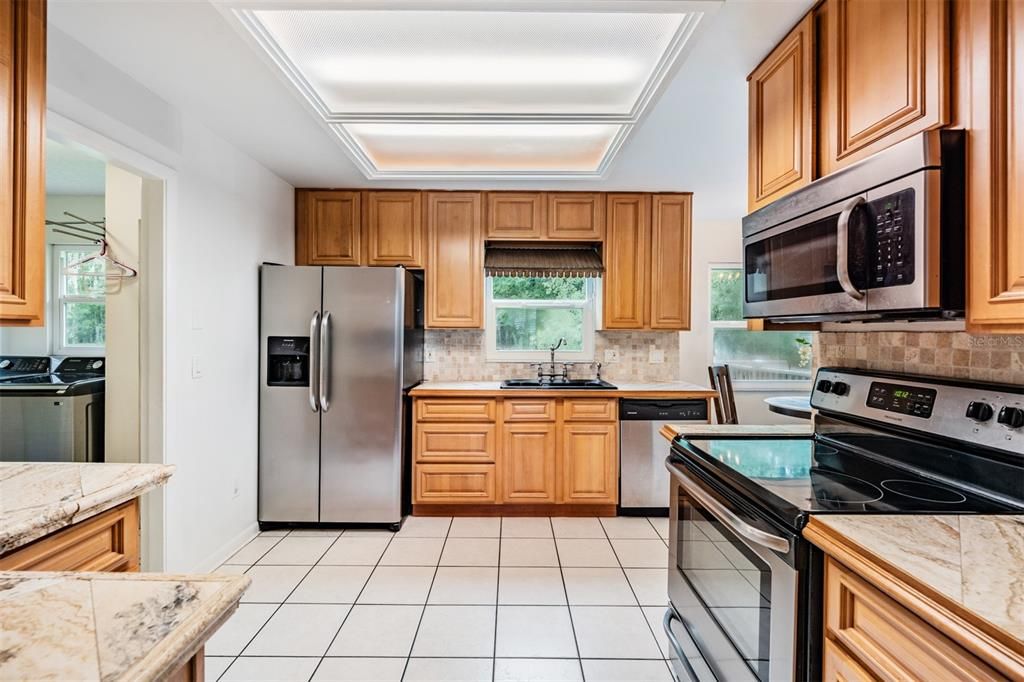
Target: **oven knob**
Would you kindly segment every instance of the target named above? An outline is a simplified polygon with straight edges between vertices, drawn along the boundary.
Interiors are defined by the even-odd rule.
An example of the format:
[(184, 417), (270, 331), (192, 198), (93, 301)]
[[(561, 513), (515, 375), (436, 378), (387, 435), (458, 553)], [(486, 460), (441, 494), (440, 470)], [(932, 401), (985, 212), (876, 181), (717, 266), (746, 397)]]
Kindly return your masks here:
[(841, 396), (846, 395), (849, 389), (849, 385), (847, 383), (839, 381), (841, 382), (836, 382), (832, 385), (831, 392), (836, 395)]
[(985, 422), (992, 418), (994, 412), (992, 406), (982, 401), (972, 401), (968, 404), (965, 416), (977, 422)]
[(97, 360), (93, 362), (90, 364), (91, 368), (96, 370), (101, 369), (104, 363), (102, 360)]
[(1024, 426), (1024, 409), (1007, 406), (1001, 408), (997, 419), (998, 423), (1002, 424), (1010, 428), (1015, 429)]
[(831, 390), (833, 385), (831, 381), (826, 379), (818, 380), (816, 387), (818, 391), (825, 393), (829, 393)]
[(0, 360), (0, 369), (7, 369), (13, 364), (11, 360), (7, 359), (2, 359), (4, 360)]

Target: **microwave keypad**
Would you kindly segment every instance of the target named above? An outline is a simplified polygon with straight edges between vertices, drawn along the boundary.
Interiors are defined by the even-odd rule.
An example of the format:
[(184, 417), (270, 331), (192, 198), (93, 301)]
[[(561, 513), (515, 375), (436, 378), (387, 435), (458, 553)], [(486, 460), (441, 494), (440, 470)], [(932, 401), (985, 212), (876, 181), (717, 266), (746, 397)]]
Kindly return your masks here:
[(878, 199), (869, 203), (869, 219), (874, 226), (875, 242), (874, 260), (869, 277), (869, 288), (879, 288), (909, 284), (914, 281), (914, 189), (908, 189), (901, 192)]

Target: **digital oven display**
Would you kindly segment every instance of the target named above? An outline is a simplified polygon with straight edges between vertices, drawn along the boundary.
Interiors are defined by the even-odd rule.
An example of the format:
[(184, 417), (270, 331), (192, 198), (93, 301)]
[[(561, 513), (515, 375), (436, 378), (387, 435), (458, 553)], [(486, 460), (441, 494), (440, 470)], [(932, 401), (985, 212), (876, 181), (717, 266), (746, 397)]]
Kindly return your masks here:
[(918, 387), (912, 387), (880, 382), (872, 382), (866, 405), (870, 407), (927, 419), (931, 417), (937, 392), (933, 389)]

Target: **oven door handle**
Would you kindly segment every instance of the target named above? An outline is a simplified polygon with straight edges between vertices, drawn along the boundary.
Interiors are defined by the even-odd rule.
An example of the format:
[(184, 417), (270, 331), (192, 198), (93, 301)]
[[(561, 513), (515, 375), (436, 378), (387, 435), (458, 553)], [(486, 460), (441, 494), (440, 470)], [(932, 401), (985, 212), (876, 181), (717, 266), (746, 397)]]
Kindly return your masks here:
[(685, 671), (691, 682), (701, 682), (685, 653), (678, 639), (672, 629), (671, 624), (673, 620), (678, 620), (683, 627), (691, 637), (690, 630), (686, 622), (679, 616), (675, 612), (673, 608), (668, 607), (663, 619), (663, 628), (671, 646), (682, 663)]
[(836, 263), (837, 278), (845, 293), (856, 300), (864, 299), (864, 293), (855, 287), (850, 277), (848, 262), (849, 243), (849, 222), (854, 212), (865, 200), (861, 195), (850, 200), (843, 209), (838, 219), (837, 228)]
[(790, 543), (787, 538), (761, 530), (745, 522), (706, 492), (679, 469), (667, 461), (666, 466), (672, 475), (686, 491), (712, 513), (720, 521), (739, 535), (756, 544), (778, 552), (786, 553), (790, 552)]

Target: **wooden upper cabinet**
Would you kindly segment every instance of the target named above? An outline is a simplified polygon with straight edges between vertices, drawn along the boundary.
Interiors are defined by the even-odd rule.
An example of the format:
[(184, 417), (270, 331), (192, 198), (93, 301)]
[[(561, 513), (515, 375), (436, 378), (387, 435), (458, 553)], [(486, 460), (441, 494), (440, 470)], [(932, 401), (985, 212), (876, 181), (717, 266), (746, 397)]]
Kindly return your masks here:
[(796, 189), (808, 184), (812, 179), (814, 164), (814, 98), (815, 86), (814, 15), (810, 12), (748, 77), (749, 99), (749, 177), (748, 210), (753, 211)]
[(1021, 190), (1024, 185), (1024, 0), (957, 3), (958, 100), (960, 109), (956, 123), (970, 130), (967, 151), (967, 216), (968, 244), (967, 323), (970, 331), (989, 333), (1024, 333), (1024, 194)]
[(585, 241), (601, 241), (605, 235), (605, 209), (604, 194), (598, 193), (564, 192), (564, 193), (547, 193), (547, 238), (554, 240)]
[(482, 220), (482, 195), (478, 192), (431, 192), (426, 194), (427, 233), (426, 293), (427, 299), (426, 326), (436, 328), (482, 328), (484, 291), (483, 258), (484, 240)]
[(650, 314), (649, 323), (650, 329), (679, 330), (688, 330), (690, 326), (691, 250), (691, 232), (692, 194), (654, 195), (652, 199), (651, 220)]
[(371, 191), (364, 194), (366, 254), (366, 264), (372, 266), (395, 266), (400, 265), (410, 268), (423, 268), (422, 240), (422, 194), (417, 191)]
[(827, 0), (823, 7), (825, 28), (819, 53), (824, 61), (824, 87), (820, 103), (821, 154), (819, 160), (819, 172), (825, 175), (920, 132), (948, 124), (950, 119), (949, 94), (950, 51), (949, 18), (951, 3), (946, 0)]
[(606, 329), (643, 329), (647, 322), (647, 292), (649, 255), (650, 215), (650, 194), (608, 194), (607, 199), (607, 232), (604, 245), (603, 310), (603, 324)]
[(361, 197), (359, 191), (319, 190), (297, 190), (296, 197), (297, 228), (296, 237), (296, 263), (300, 265), (362, 265), (361, 240)]
[(0, 313), (0, 325), (38, 326), (43, 324), (45, 308), (45, 177), (44, 171), (46, 68), (46, 0), (0, 0), (0, 100), (3, 104), (0, 139), (0, 153), (4, 157), (0, 173)]
[(553, 503), (557, 502), (556, 477), (557, 466), (556, 435), (556, 425), (552, 423), (509, 423), (504, 425), (501, 457), (503, 466), (502, 481), (502, 500), (509, 503)]
[(544, 194), (540, 193), (488, 192), (486, 196), (486, 238), (497, 240), (532, 240), (542, 238), (546, 234)]

